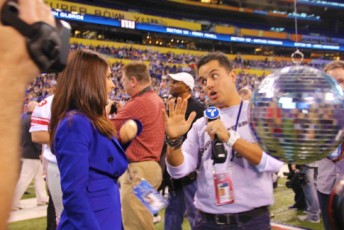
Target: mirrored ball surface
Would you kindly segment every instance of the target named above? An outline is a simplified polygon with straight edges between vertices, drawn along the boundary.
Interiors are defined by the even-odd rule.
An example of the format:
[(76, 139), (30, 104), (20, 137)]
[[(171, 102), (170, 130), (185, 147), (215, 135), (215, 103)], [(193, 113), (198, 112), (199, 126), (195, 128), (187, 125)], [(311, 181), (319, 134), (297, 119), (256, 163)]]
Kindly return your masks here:
[(336, 149), (341, 142), (344, 136), (344, 98), (342, 90), (335, 80), (321, 71), (314, 68), (303, 66), (290, 66), (278, 70), (265, 78), (254, 92), (250, 103), (249, 122), (257, 141), (265, 152), (286, 162), (300, 164), (313, 162), (325, 157)]

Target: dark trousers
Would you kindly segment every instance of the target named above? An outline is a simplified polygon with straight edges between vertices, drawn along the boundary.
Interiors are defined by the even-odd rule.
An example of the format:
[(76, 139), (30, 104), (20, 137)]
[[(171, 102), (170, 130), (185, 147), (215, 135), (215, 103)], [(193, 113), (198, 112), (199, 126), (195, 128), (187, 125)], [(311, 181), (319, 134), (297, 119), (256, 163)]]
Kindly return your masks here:
[(321, 210), (321, 214), (323, 221), (324, 229), (327, 230), (332, 230), (333, 228), (331, 226), (330, 219), (329, 221), (328, 207), (330, 196), (329, 194), (325, 194), (318, 191), (317, 192), (319, 203), (319, 205)]
[[(294, 193), (294, 202), (293, 206), (299, 210), (306, 210), (307, 208), (307, 206), (304, 193), (302, 188), (300, 184), (301, 183), (297, 183), (292, 189)], [(293, 172), (291, 164), (288, 164), (289, 173), (291, 173)]]
[(302, 210), (306, 210), (307, 206), (304, 193), (300, 184), (296, 184), (298, 185), (291, 189), (293, 190), (295, 195), (294, 196), (294, 201), (295, 201), (294, 205), (297, 209)]
[(48, 206), (47, 209), (47, 230), (56, 230), (56, 217), (55, 208), (49, 191), (48, 190), (49, 200)]
[(193, 228), (195, 222), (196, 214), (197, 216), (197, 211), (193, 204), (195, 194), (197, 187), (197, 181), (193, 181), (192, 183), (185, 185), (181, 188), (176, 189), (175, 191), (171, 191), (169, 194), (168, 204), (165, 210), (164, 225), (164, 230), (182, 230), (182, 226), (184, 219), (184, 215), (185, 211), (186, 211), (191, 228)]

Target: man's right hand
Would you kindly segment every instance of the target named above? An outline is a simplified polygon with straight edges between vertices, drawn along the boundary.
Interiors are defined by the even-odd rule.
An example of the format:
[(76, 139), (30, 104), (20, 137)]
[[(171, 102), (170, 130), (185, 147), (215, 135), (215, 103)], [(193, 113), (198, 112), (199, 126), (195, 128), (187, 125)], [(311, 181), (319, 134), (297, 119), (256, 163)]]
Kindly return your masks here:
[(192, 124), (192, 123), (196, 116), (196, 112), (192, 112), (189, 116), (187, 120), (185, 120), (185, 115), (187, 107), (187, 99), (182, 100), (182, 99), (178, 97), (177, 102), (176, 104), (174, 99), (168, 101), (169, 115), (164, 109), (163, 112), (165, 119), (165, 131), (167, 136), (171, 139), (175, 139), (182, 136), (188, 131)]

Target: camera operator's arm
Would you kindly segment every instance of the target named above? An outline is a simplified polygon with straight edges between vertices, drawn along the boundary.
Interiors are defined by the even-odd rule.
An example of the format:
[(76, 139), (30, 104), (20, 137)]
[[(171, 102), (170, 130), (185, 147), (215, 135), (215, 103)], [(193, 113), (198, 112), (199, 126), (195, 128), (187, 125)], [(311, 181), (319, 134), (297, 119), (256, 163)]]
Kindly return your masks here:
[[(170, 142), (168, 145), (166, 155), (167, 162), (172, 166), (178, 166), (182, 164), (184, 160), (184, 157), (180, 147), (182, 143), (183, 136), (189, 129), (192, 123), (196, 116), (196, 113), (194, 112), (191, 113), (187, 120), (185, 120), (185, 116), (187, 105), (187, 99), (183, 100), (179, 97), (175, 106), (175, 100), (171, 100), (168, 102), (169, 110), (169, 115), (167, 115), (166, 110), (163, 111), (165, 118), (165, 126), (166, 134)], [(171, 145), (174, 141), (177, 145), (179, 141), (179, 145), (173, 147)]]
[[(39, 72), (38, 68), (30, 58), (26, 47), (25, 38), (13, 28), (8, 26), (4, 26), (0, 24), (0, 99), (0, 106), (2, 109), (0, 112), (0, 179), (1, 183), (0, 190), (0, 229), (6, 229), (7, 221), (18, 176), (19, 168), (19, 155), (20, 119), (25, 89), (27, 85)], [(20, 14), (20, 18), (30, 24), (37, 21), (44, 21), (50, 24), (54, 25), (54, 19), (49, 8), (40, 0), (19, 0)], [(2, 8), (4, 1), (0, 0), (0, 8)]]

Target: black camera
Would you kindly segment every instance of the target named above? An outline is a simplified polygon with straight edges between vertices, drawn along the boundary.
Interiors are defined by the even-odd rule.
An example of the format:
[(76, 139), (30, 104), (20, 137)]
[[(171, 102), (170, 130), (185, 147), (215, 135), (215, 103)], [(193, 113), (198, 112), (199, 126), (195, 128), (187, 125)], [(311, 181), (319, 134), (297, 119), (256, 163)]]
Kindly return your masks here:
[(288, 172), (283, 172), (283, 175), (287, 177), (287, 179), (290, 179), (292, 175), (292, 173)]
[(27, 48), (31, 58), (39, 68), (41, 72), (50, 73), (59, 72), (63, 70), (67, 62), (69, 47), (70, 32), (71, 28), (69, 24), (64, 21), (56, 20), (56, 28), (55, 28), (48, 24), (43, 22), (37, 22), (30, 25), (19, 18), (19, 12), (20, 10), (16, 0), (7, 0), (1, 10), (0, 19), (3, 24), (14, 28), (26, 38)]
[(117, 112), (117, 103), (115, 102), (113, 102), (112, 106), (111, 104), (110, 114), (118, 113)]
[(285, 182), (287, 183), (285, 184), (287, 188), (295, 188), (299, 185), (297, 177), (293, 177), (289, 180)]
[[(285, 184), (287, 188), (297, 188), (298, 186), (305, 185), (307, 183), (306, 176), (304, 173), (294, 172), (287, 174), (287, 179), (286, 184)], [(285, 173), (284, 175), (286, 175)]]

